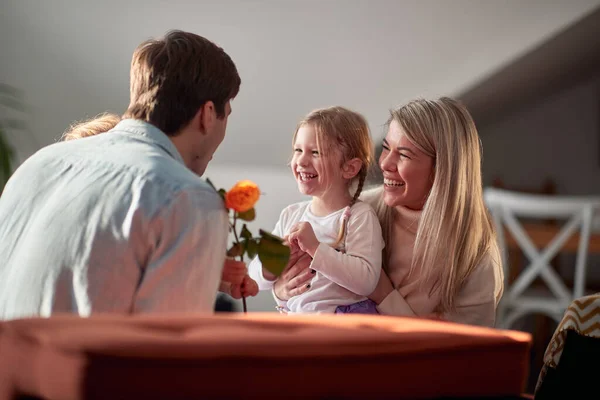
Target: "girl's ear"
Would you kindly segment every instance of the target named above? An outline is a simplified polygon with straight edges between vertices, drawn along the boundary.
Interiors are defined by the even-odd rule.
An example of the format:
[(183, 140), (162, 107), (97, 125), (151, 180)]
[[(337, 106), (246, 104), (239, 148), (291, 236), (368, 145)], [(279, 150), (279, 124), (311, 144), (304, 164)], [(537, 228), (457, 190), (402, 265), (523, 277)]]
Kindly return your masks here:
[(363, 165), (362, 161), (358, 158), (354, 158), (345, 162), (342, 168), (343, 176), (346, 179), (353, 179), (360, 171)]

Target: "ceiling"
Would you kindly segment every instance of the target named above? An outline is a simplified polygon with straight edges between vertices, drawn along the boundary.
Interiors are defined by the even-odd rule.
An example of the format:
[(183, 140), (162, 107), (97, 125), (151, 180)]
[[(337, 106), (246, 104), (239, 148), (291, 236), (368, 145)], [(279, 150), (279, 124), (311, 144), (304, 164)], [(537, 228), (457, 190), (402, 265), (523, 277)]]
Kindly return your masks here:
[(131, 54), (137, 44), (174, 28), (192, 31), (207, 37), (224, 47), (236, 63), (242, 77), (242, 89), (234, 102), (226, 139), (215, 156), (214, 163), (284, 166), (289, 157), (291, 137), (297, 121), (313, 108), (336, 104), (353, 108), (363, 113), (370, 122), (374, 137), (379, 141), (389, 108), (418, 96), (463, 95), (600, 6), (600, 0), (557, 1), (535, 0), (405, 0), (401, 1), (323, 0), (254, 1), (250, 0), (191, 1), (135, 0), (73, 1), (3, 0), (0, 16), (0, 81), (22, 89), (30, 108), (28, 120), (33, 137), (15, 136), (10, 138), (23, 159), (38, 147), (54, 142), (70, 123), (108, 110), (122, 114), (128, 102), (128, 72)]
[(484, 79), (475, 83), (457, 96), (468, 106), (480, 129), (493, 124), (518, 109), (522, 109), (546, 97), (596, 77), (600, 76), (600, 7), (575, 23), (558, 32), (528, 52)]

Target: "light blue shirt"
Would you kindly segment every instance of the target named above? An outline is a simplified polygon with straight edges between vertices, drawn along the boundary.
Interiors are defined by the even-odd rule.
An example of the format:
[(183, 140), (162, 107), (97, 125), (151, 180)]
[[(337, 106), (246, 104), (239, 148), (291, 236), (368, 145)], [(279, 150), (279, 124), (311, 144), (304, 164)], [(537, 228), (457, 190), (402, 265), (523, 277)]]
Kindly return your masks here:
[(32, 316), (47, 316), (59, 312), (70, 312), (85, 316), (101, 312), (140, 313), (145, 312), (209, 312), (213, 310), (225, 256), (228, 227), (228, 218), (221, 198), (209, 185), (185, 167), (180, 154), (166, 135), (150, 124), (136, 120), (123, 120), (111, 131), (96, 136), (53, 144), (40, 150), (23, 163), (11, 177), (0, 199), (0, 320)]

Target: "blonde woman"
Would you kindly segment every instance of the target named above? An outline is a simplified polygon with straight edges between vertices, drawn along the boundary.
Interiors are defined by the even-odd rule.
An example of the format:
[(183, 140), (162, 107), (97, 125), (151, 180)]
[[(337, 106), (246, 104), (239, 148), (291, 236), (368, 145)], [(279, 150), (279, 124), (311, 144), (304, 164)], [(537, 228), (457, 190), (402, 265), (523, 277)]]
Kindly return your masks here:
[[(481, 145), (472, 117), (461, 104), (449, 97), (435, 100), (415, 100), (392, 111), (388, 123), (388, 131), (383, 141), (383, 151), (379, 160), (384, 179), (382, 186), (364, 193), (362, 198), (375, 208), (381, 224), (386, 245), (383, 256), (383, 269), (378, 285), (369, 298), (375, 302), (380, 313), (387, 315), (433, 317), (455, 322), (492, 327), (495, 322), (496, 307), (502, 294), (503, 282), (501, 259), (491, 219), (485, 207), (482, 194), (481, 165)], [(307, 262), (301, 261), (287, 269), (274, 285), (274, 293), (280, 300), (305, 290), (306, 281), (296, 277), (305, 277)]]
[(121, 121), (121, 117), (115, 114), (109, 113), (102, 113), (91, 119), (72, 124), (68, 130), (64, 132), (61, 138), (61, 141), (68, 141), (97, 135), (108, 131), (112, 129)]

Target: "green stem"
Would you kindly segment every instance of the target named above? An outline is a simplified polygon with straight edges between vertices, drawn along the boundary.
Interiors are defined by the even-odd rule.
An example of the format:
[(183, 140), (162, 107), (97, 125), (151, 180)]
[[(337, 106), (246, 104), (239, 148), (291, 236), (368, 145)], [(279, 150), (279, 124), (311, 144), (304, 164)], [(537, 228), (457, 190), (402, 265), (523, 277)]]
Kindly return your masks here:
[[(236, 228), (237, 218), (237, 212), (234, 211), (234, 215), (233, 228), (234, 235), (236, 244), (240, 244), (239, 238), (238, 237)], [(247, 308), (245, 296), (242, 295), (243, 308), (243, 312), (247, 314)], [(240, 261), (243, 262), (243, 253), (238, 257), (240, 257)]]

